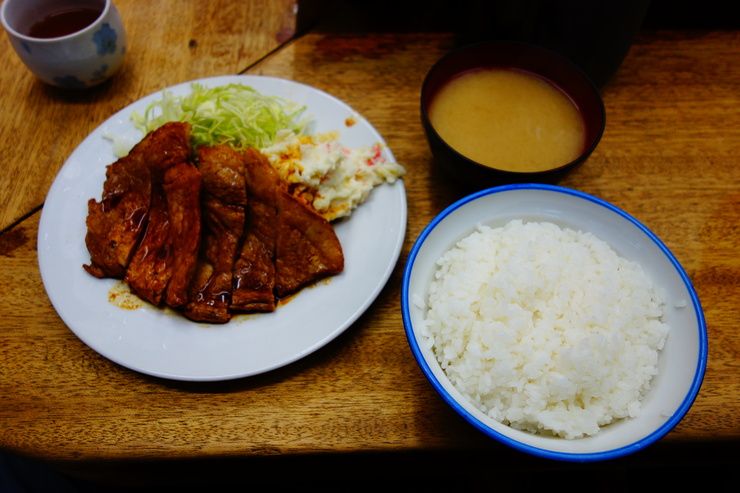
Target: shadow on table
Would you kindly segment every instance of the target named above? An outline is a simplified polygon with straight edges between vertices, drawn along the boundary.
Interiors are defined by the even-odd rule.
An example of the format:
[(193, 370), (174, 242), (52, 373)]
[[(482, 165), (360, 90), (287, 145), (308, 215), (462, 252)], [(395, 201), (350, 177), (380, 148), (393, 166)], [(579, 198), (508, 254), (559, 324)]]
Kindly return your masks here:
[(740, 452), (733, 441), (709, 443), (660, 442), (648, 449), (621, 459), (595, 464), (563, 463), (536, 458), (500, 447), (477, 451), (409, 453), (404, 452), (386, 453), (334, 454), (299, 456), (238, 457), (223, 459), (177, 461), (141, 461), (122, 464), (99, 464), (99, 470), (90, 471), (90, 466), (76, 470), (73, 464), (66, 474), (48, 466), (0, 451), (0, 493), (116, 493), (196, 490), (227, 492), (263, 487), (273, 490), (279, 486), (307, 491), (343, 491), (362, 485), (367, 489), (410, 486), (417, 490), (453, 492), (462, 491), (547, 491), (556, 483), (578, 485), (594, 492), (631, 491), (662, 491), (699, 478), (709, 488), (727, 483), (740, 461)]

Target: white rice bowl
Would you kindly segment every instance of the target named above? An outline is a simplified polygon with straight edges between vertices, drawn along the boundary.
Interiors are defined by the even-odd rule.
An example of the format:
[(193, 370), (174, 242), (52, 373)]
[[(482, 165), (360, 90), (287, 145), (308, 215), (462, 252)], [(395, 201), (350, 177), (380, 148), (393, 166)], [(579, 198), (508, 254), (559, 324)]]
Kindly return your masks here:
[[(628, 214), (595, 197), (563, 187), (527, 184), (498, 187), (473, 194), (448, 207), (421, 233), (408, 258), (402, 288), (403, 319), (412, 352), (426, 377), (449, 405), (480, 431), (521, 451), (548, 458), (580, 462), (610, 459), (638, 451), (661, 438), (683, 418), (697, 395), (706, 366), (707, 348), (706, 328), (699, 300), (683, 268), (658, 238)], [(488, 245), (499, 253), (486, 260), (484, 251)], [(558, 261), (543, 261), (542, 252)]]

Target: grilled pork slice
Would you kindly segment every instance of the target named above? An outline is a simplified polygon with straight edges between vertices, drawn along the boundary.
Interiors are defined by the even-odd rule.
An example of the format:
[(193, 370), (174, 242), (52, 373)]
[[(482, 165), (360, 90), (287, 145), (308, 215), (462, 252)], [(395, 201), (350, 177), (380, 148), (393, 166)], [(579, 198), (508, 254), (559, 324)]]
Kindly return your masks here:
[(274, 264), (277, 229), (277, 190), (281, 183), (278, 174), (263, 155), (254, 149), (249, 148), (245, 151), (246, 167), (245, 171), (247, 191), (249, 196), (245, 237), (233, 270), (233, 287), (231, 309), (245, 312), (256, 311), (270, 312), (276, 309), (275, 296), (273, 290), (275, 282), (275, 268)]
[(331, 224), (308, 205), (293, 196), (284, 188), (278, 188), (278, 210), (276, 256), (276, 278), (274, 291), (277, 297), (283, 297), (321, 278), (340, 273), (344, 266), (343, 250)]
[(124, 280), (138, 297), (155, 305), (159, 305), (171, 274), (171, 253), (169, 239), (169, 229), (170, 224), (166, 198), (161, 182), (152, 182), (152, 189), (151, 202), (147, 227), (141, 241), (136, 250), (127, 269)]
[(200, 241), (201, 222), (200, 193), (202, 178), (200, 171), (190, 163), (183, 163), (172, 168), (166, 173), (163, 187), (167, 200), (170, 223), (169, 241), (172, 254), (171, 261), (171, 277), (166, 289), (165, 303), (171, 307), (178, 307), (188, 302), (188, 287), (195, 271)]
[(91, 274), (100, 278), (104, 277), (123, 278), (136, 247), (147, 225), (151, 198), (152, 169), (161, 170), (186, 160), (189, 154), (190, 126), (184, 123), (169, 123), (150, 133), (125, 156), (107, 167), (106, 178), (100, 203), (93, 199), (88, 202), (87, 231), (85, 242), (91, 257), (90, 264), (82, 266)]
[(201, 205), (201, 245), (194, 275), (188, 288), (188, 303), (181, 309), (185, 315), (195, 321), (222, 323), (227, 322), (231, 316), (229, 310), (232, 288), (232, 270), (244, 229), (247, 199), (244, 171), (245, 161), (241, 154), (227, 145), (212, 146), (201, 146), (198, 150), (198, 167), (203, 177)]
[(187, 302), (187, 287), (194, 271), (200, 236), (200, 212), (199, 195), (201, 183), (200, 173), (192, 164), (185, 162), (168, 168), (165, 172), (161, 182), (156, 179), (152, 185), (152, 199), (147, 228), (126, 272), (125, 280), (139, 297), (155, 305), (166, 304), (175, 308)]

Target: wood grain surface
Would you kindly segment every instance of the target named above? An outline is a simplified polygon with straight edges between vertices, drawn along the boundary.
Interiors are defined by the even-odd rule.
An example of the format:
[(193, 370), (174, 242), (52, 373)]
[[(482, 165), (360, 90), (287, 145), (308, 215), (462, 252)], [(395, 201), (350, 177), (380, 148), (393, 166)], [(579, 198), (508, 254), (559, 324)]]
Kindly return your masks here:
[[(443, 404), (417, 368), (405, 339), (399, 301), (403, 265), (414, 240), (433, 217), (463, 193), (436, 171), (419, 122), (420, 87), (426, 70), (453, 45), (451, 34), (427, 32), (360, 33), (316, 30), (292, 39), (265, 58), (253, 55), (259, 50), (270, 52), (290, 18), (277, 13), (267, 36), (248, 36), (249, 13), (247, 8), (203, 13), (198, 2), (175, 2), (184, 12), (170, 32), (161, 21), (160, 2), (117, 1), (134, 40), (123, 72), (104, 87), (80, 94), (62, 93), (32, 80), (17, 62), (6, 40), (0, 41), (0, 59), (7, 68), (0, 75), (3, 93), (1, 152), (0, 321), (0, 448), (78, 468), (95, 461), (253, 457), (381, 452), (487, 451), (497, 458), (507, 455), (508, 449), (482, 436)], [(264, 375), (220, 383), (175, 382), (144, 376), (110, 362), (82, 343), (61, 321), (45, 294), (37, 266), (36, 243), (40, 204), (59, 167), (87, 133), (122, 106), (161, 88), (193, 78), (239, 72), (282, 77), (312, 85), (345, 101), (369, 120), (384, 137), (400, 163), (407, 167), (408, 228), (401, 258), (387, 286), (370, 309), (338, 339), (303, 360)], [(696, 32), (642, 32), (615, 78), (602, 90), (608, 116), (604, 138), (588, 162), (560, 184), (606, 199), (637, 218), (659, 236), (687, 270), (703, 305), (709, 332), (709, 361), (701, 392), (683, 421), (660, 442), (663, 449), (687, 443), (736, 443), (740, 438), (740, 381), (738, 377), (740, 300), (740, 198), (737, 163), (740, 138), (740, 34), (734, 31)], [(215, 31), (204, 19), (217, 15), (244, 20)]]

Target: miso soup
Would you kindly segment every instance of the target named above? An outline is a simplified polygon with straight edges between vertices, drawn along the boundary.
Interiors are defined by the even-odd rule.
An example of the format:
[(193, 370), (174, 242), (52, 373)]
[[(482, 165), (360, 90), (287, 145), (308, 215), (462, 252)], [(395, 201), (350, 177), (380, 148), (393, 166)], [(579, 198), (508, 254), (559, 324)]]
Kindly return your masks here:
[(584, 151), (585, 131), (582, 115), (570, 99), (560, 90), (548, 82), (532, 75), (508, 69), (481, 69), (461, 75), (442, 87), (430, 105), (429, 118), (436, 131), (446, 143), (463, 155), (481, 164), (508, 171), (527, 172), (541, 171), (558, 167), (573, 161)]

